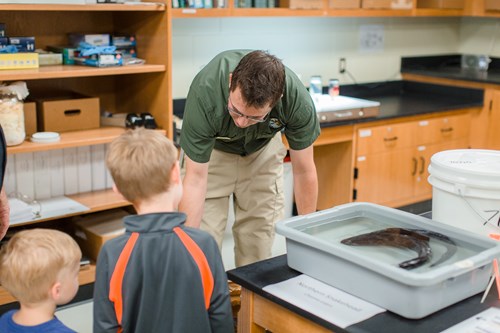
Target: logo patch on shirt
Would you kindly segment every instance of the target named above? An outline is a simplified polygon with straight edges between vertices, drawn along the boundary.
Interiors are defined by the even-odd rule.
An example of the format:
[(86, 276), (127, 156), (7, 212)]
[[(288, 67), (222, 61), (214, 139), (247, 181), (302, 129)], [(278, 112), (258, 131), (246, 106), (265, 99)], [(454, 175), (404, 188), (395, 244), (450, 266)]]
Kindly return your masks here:
[(283, 125), (280, 121), (279, 119), (275, 118), (270, 118), (269, 123), (269, 127), (273, 129), (279, 129), (283, 127)]

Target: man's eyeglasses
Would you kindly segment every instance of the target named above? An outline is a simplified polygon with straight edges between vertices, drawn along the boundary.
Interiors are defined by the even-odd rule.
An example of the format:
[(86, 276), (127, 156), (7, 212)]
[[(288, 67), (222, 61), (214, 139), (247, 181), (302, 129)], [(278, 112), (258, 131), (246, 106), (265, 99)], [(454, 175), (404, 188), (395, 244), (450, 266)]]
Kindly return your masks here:
[(269, 115), (270, 111), (263, 117), (249, 116), (243, 114), (237, 110), (230, 106), (230, 103), (232, 106), (232, 104), (229, 98), (228, 100), (229, 102), (227, 106), (228, 111), (238, 117), (241, 117), (253, 122), (262, 123), (266, 121)]

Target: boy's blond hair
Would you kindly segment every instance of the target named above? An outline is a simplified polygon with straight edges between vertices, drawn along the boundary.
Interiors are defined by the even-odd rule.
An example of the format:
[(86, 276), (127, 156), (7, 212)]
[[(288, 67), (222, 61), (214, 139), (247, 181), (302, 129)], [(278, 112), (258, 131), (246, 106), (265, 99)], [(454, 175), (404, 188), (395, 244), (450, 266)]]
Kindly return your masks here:
[(106, 163), (117, 188), (124, 197), (130, 202), (135, 203), (148, 199), (155, 195), (168, 191), (170, 187), (170, 178), (171, 172), (177, 160), (178, 153), (172, 141), (159, 132), (149, 129), (140, 128), (132, 130), (128, 130), (111, 143), (106, 158)]
[(76, 268), (80, 261), (82, 253), (76, 242), (67, 234), (57, 230), (49, 229), (31, 229), (18, 232), (0, 249), (0, 282), (20, 303), (31, 304), (46, 300), (49, 296), (49, 290), (57, 281), (59, 273), (65, 268), (70, 269)]

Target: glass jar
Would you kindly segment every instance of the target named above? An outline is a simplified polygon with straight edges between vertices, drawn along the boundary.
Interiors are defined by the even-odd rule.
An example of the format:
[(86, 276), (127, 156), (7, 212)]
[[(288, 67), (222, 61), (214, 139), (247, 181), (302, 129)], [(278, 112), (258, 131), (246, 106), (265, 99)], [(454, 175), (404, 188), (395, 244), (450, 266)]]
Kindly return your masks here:
[(315, 76), (311, 76), (309, 87), (309, 91), (312, 96), (322, 95), (322, 79), (320, 75), (313, 75)]
[(6, 92), (2, 92), (0, 95), (0, 123), (3, 129), (7, 146), (11, 146), (21, 144), (24, 140), (26, 135), (25, 131), (24, 114), (23, 101), (18, 99), (16, 93)]

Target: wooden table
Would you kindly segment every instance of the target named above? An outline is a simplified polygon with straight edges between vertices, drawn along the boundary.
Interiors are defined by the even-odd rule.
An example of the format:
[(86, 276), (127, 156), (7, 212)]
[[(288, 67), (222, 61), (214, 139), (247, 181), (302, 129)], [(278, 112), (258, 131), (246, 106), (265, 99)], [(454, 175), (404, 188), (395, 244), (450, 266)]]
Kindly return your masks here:
[(241, 306), (238, 316), (238, 332), (246, 333), (253, 332), (265, 332), (266, 328), (274, 333), (303, 332), (331, 332), (358, 333), (438, 333), (492, 306), (500, 307), (500, 301), (495, 287), (492, 288), (485, 302), (480, 304), (481, 294), (473, 296), (419, 320), (408, 319), (387, 311), (366, 320), (343, 329), (301, 309), (262, 290), (265, 286), (283, 281), (299, 275), (300, 273), (288, 267), (286, 261), (286, 255), (280, 256), (228, 271), (228, 278), (234, 282), (242, 286), (241, 297)]

